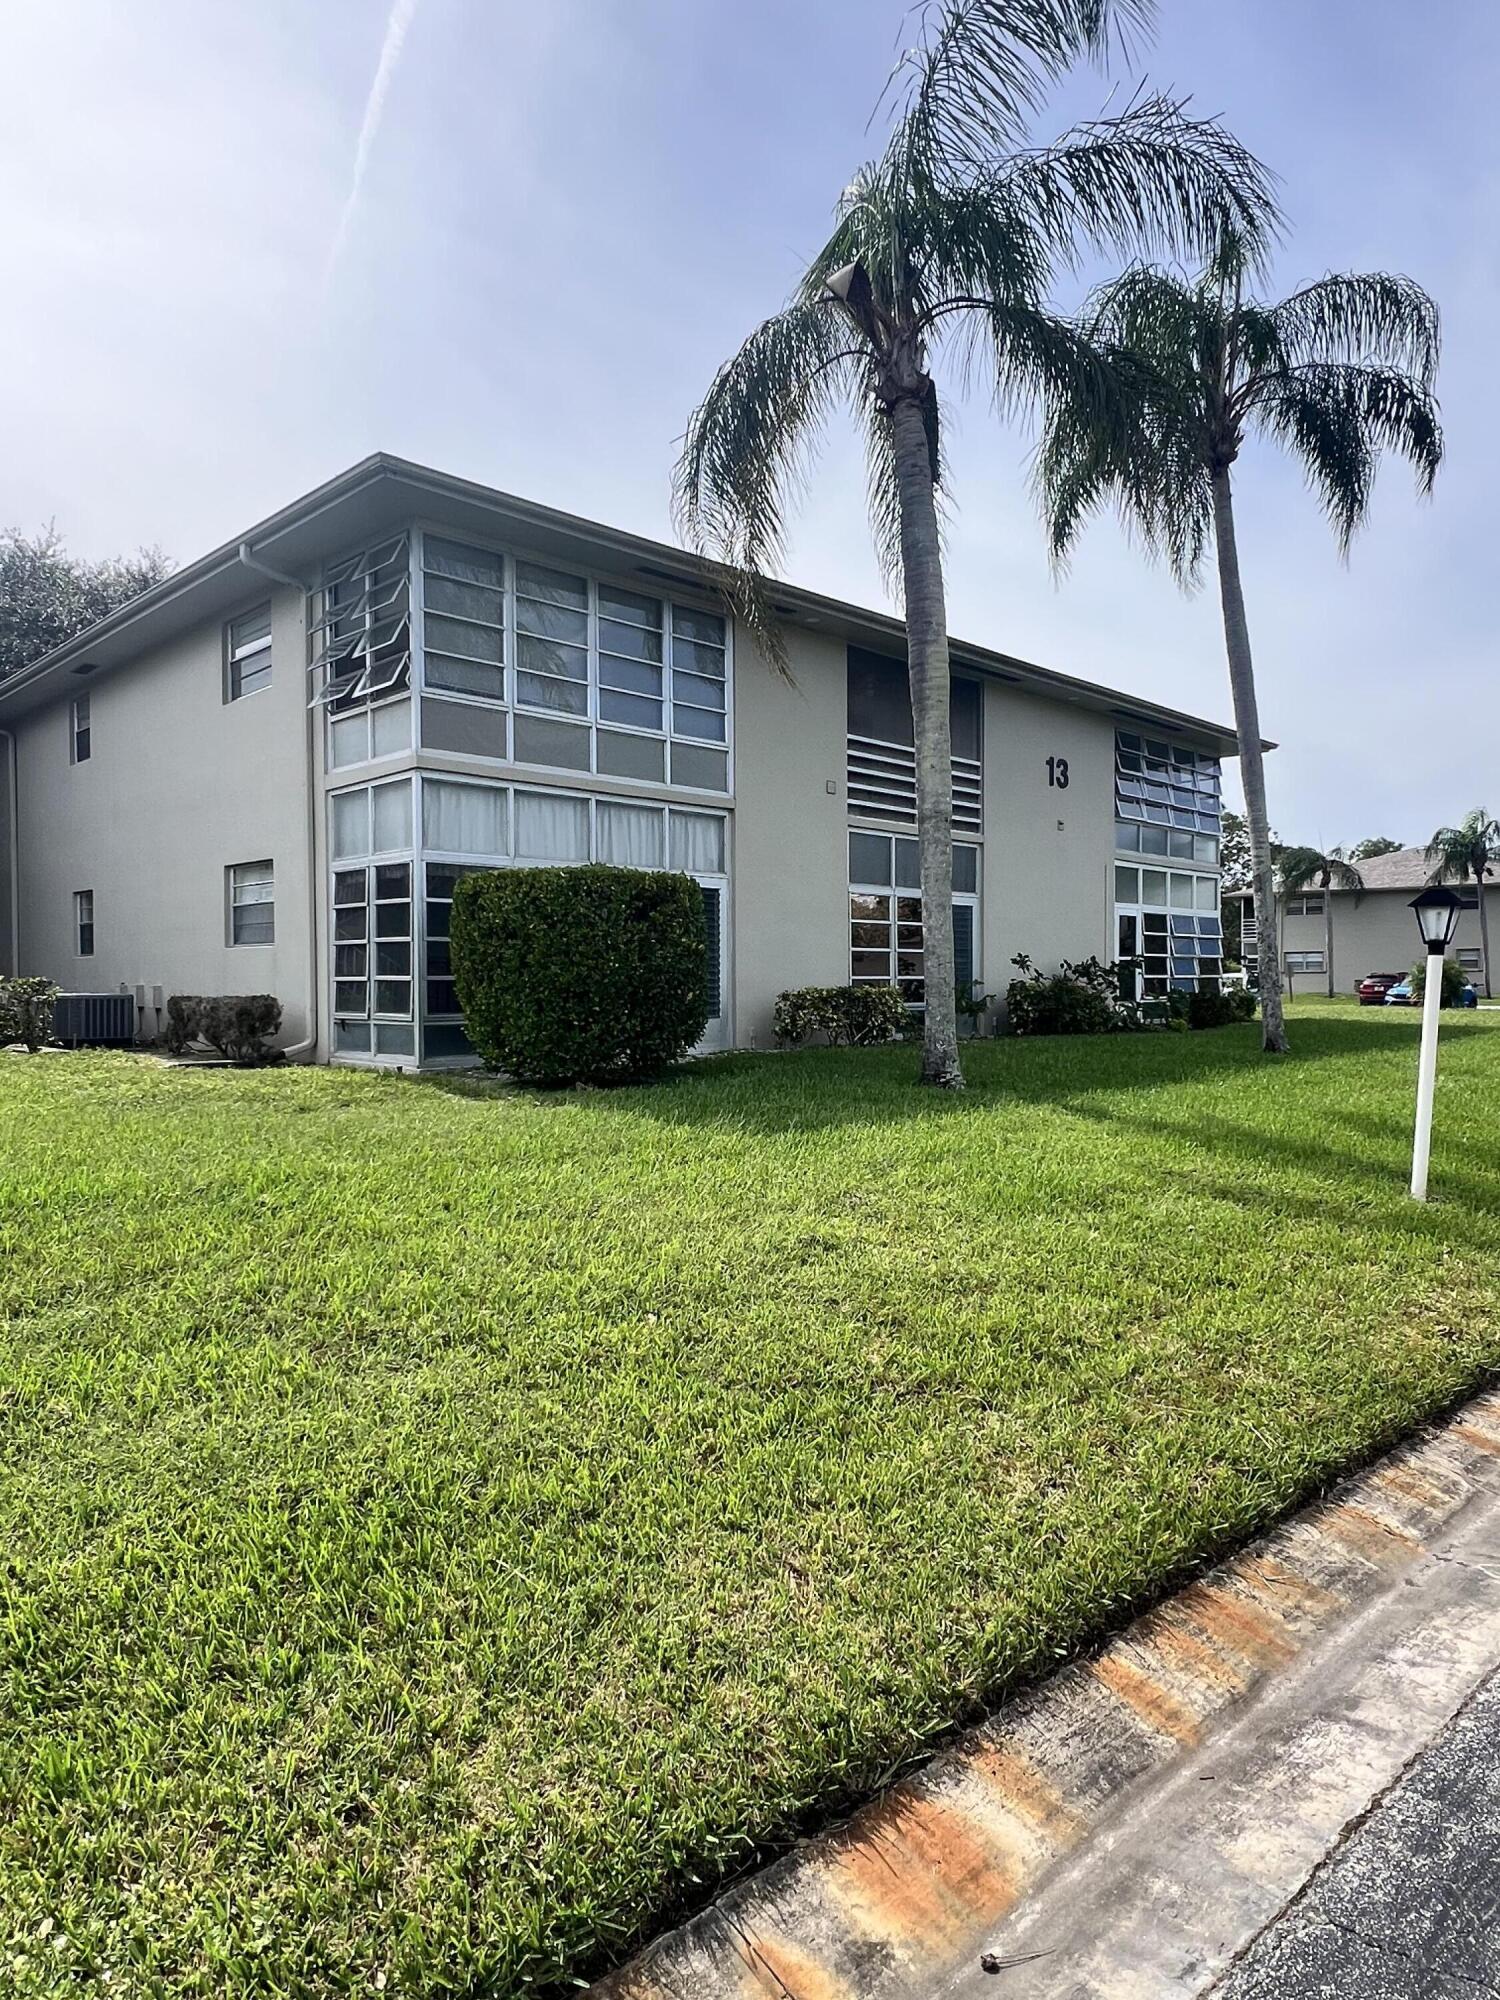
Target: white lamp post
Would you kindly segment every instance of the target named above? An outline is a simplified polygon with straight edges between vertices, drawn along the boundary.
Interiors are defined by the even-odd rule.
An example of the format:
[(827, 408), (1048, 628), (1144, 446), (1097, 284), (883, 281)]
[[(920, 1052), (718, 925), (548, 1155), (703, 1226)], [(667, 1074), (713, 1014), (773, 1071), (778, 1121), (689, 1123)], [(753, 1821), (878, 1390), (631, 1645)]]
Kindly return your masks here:
[(1431, 887), (1411, 902), (1427, 953), (1412, 1172), (1410, 1192), (1413, 1199), (1425, 1202), (1427, 1194), (1443, 962), (1456, 931), (1463, 900), (1447, 887)]

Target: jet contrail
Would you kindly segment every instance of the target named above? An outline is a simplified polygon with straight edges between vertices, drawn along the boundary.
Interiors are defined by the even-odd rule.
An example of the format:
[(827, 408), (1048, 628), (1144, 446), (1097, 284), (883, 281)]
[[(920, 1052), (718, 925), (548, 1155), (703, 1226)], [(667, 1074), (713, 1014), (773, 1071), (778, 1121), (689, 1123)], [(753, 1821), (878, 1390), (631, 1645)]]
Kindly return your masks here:
[(325, 275), (331, 278), (346, 245), (386, 103), (408, 32), (420, 0), (392, 0), (377, 68), (366, 103), (355, 153), (351, 182), (330, 249)]

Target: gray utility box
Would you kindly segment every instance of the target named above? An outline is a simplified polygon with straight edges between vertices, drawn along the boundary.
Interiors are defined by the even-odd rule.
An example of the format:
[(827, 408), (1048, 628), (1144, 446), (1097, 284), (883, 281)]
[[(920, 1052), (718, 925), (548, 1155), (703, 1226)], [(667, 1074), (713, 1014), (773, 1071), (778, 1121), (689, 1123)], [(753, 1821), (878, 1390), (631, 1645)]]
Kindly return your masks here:
[(104, 992), (100, 993), (62, 993), (55, 1003), (53, 1022), (53, 1040), (70, 1047), (99, 1046), (128, 1047), (134, 1044), (136, 1023), (136, 999), (130, 992)]

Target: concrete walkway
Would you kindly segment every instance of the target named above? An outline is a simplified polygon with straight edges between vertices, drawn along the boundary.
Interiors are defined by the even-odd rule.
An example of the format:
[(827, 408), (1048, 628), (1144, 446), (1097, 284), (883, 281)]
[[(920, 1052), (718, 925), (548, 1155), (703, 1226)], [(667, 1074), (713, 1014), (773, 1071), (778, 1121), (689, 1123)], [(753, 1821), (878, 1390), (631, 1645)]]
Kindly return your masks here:
[[(1496, 1710), (1475, 1695), (1500, 1664), (1500, 1394), (1488, 1394), (1155, 1610), (1089, 1660), (1016, 1701), (913, 1779), (747, 1882), (597, 1989), (611, 2000), (1160, 2000), (1368, 1992), (1396, 2000), (1406, 1987), (1326, 1985), (1327, 1958), (1304, 1986), (1276, 1985), (1295, 1953), (1332, 1949), (1318, 1899), (1376, 1880), (1375, 1825), (1389, 1826), (1390, 1869), (1430, 1872), (1428, 1909), (1442, 1901), (1438, 1850), (1423, 1841), (1418, 1769), (1441, 1770), (1446, 1730), (1492, 1727)], [(1495, 1810), (1482, 1784), (1468, 1802), (1475, 1818)], [(1448, 1998), (1434, 1968), (1422, 1992)], [(1397, 1860), (1402, 1837), (1418, 1850)]]

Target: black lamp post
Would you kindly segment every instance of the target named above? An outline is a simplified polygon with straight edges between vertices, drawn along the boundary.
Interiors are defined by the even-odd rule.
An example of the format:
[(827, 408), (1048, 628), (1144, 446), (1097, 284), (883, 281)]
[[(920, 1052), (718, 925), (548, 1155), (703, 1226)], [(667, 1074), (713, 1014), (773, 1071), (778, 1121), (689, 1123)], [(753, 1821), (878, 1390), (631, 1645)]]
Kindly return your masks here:
[(1411, 902), (1427, 954), (1411, 1188), (1413, 1199), (1426, 1201), (1429, 1164), (1443, 962), (1456, 931), (1464, 900), (1445, 886), (1428, 887)]

